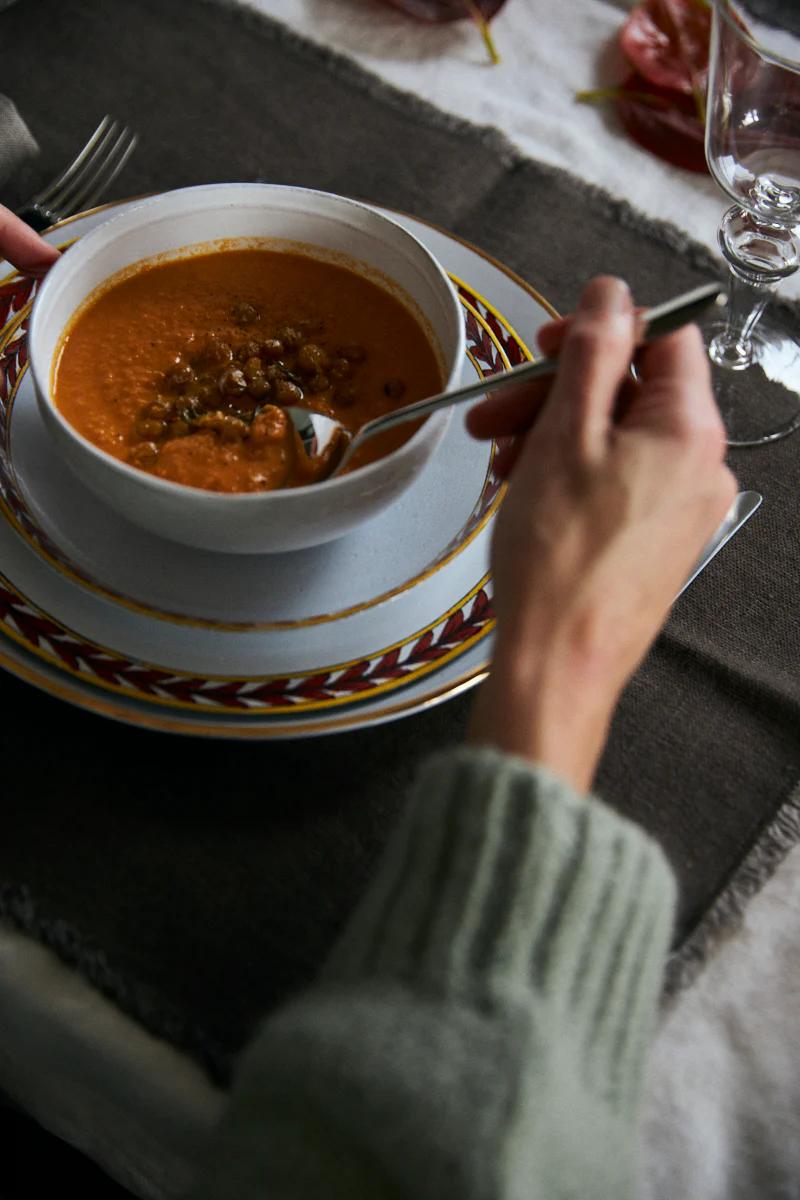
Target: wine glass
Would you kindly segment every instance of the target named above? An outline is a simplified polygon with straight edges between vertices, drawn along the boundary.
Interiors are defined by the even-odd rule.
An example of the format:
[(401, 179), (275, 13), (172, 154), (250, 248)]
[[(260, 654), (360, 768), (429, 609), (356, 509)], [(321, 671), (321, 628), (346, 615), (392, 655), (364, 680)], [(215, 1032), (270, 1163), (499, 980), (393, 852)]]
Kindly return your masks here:
[(750, 446), (781, 439), (800, 427), (800, 344), (790, 322), (782, 323), (776, 311), (763, 312), (779, 283), (799, 269), (800, 249), (794, 233), (800, 226), (800, 41), (753, 22), (745, 0), (714, 0), (706, 129), (706, 159), (715, 181), (734, 203), (722, 219), (717, 237), (730, 269), (728, 320), (706, 330), (716, 393), (726, 426), (729, 445)]

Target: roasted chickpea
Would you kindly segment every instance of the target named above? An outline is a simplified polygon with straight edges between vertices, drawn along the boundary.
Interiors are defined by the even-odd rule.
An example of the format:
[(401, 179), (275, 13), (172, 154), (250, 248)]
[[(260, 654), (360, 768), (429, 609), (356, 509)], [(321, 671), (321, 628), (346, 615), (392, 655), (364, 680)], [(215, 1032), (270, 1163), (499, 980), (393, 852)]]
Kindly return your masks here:
[(164, 397), (159, 396), (156, 400), (151, 403), (144, 408), (143, 413), (145, 417), (155, 420), (167, 420), (173, 412), (173, 406), (172, 401)]
[(246, 360), (242, 368), (243, 373), (248, 382), (256, 376), (263, 374), (263, 366), (261, 358), (254, 354)]
[(197, 351), (197, 360), (201, 365), (212, 366), (223, 366), (231, 362), (233, 355), (232, 347), (217, 334), (212, 333), (207, 335), (200, 344)]
[(228, 409), (229, 413), (244, 420), (249, 423), (253, 418), (259, 407), (257, 398), (252, 397), (250, 394), (246, 394), (236, 399), (235, 404)]
[(237, 324), (242, 325), (251, 324), (258, 320), (260, 315), (257, 309), (251, 304), (247, 302), (240, 302), (234, 306), (232, 315)]
[(141, 412), (135, 422), (135, 428), (138, 435), (149, 441), (155, 441), (163, 436), (166, 426), (166, 422), (162, 419), (154, 419)]
[(326, 375), (320, 373), (314, 376), (309, 383), (309, 391), (313, 394), (319, 394), (326, 391), (330, 387), (330, 382)]
[(283, 405), (295, 405), (302, 402), (304, 394), (302, 389), (295, 384), (285, 379), (279, 379), (273, 384), (272, 391), (276, 403)]
[(188, 399), (190, 395), (196, 396), (199, 404), (206, 407), (215, 405), (218, 401), (219, 395), (218, 383), (210, 379), (204, 379), (196, 383), (184, 399)]
[(166, 374), (165, 379), (168, 386), (176, 390), (180, 390), (193, 382), (195, 378), (195, 371), (189, 363), (180, 363)]
[(188, 435), (191, 431), (190, 423), (180, 417), (167, 423), (165, 434), (167, 438), (183, 437)]
[(278, 336), (286, 348), (291, 349), (296, 349), (303, 343), (303, 333), (295, 327), (287, 326), (280, 330)]
[(247, 390), (249, 395), (257, 399), (259, 399), (268, 394), (271, 390), (271, 385), (262, 372), (249, 380)]
[(186, 395), (181, 398), (179, 403), (174, 411), (179, 415), (181, 419), (188, 420), (197, 415), (201, 409), (201, 404), (199, 398), (195, 395)]
[(220, 392), (226, 396), (236, 396), (240, 395), (247, 390), (247, 380), (244, 373), (240, 368), (231, 366), (221, 373), (218, 383)]
[(344, 358), (337, 358), (330, 366), (328, 372), (331, 378), (338, 381), (348, 378), (352, 375), (352, 367), (350, 362)]
[(328, 355), (323, 348), (313, 343), (307, 343), (299, 348), (297, 356), (297, 362), (299, 370), (306, 374), (312, 375), (324, 370), (328, 362)]
[(255, 417), (250, 427), (250, 440), (256, 445), (279, 442), (286, 436), (289, 426), (289, 420), (284, 411), (274, 405), (266, 405)]
[(215, 411), (201, 415), (196, 422), (198, 427), (210, 430), (218, 434), (223, 441), (231, 442), (243, 439), (248, 434), (248, 427), (245, 421), (220, 411)]
[(259, 354), (260, 348), (260, 344), (253, 340), (248, 340), (237, 348), (235, 355), (236, 360), (243, 363), (248, 359)]
[(159, 452), (158, 446), (151, 442), (142, 442), (132, 448), (127, 457), (130, 464), (140, 468), (146, 468), (155, 464), (158, 458)]

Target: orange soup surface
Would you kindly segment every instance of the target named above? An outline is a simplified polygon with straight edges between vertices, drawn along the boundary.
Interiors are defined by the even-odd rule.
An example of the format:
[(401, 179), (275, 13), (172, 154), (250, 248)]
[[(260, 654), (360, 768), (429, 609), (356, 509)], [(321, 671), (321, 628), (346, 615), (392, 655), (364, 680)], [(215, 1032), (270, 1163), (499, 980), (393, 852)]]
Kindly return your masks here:
[[(262, 249), (229, 249), (148, 265), (110, 285), (78, 312), (63, 337), (54, 372), (54, 400), (64, 417), (86, 438), (110, 454), (138, 468), (179, 483), (220, 492), (251, 492), (310, 483), (327, 473), (327, 462), (308, 457), (284, 410), (289, 405), (309, 408), (339, 419), (351, 432), (375, 417), (441, 390), (442, 379), (436, 356), (418, 320), (395, 295), (350, 268), (302, 254)], [(353, 468), (389, 453), (413, 434), (416, 425), (407, 425), (370, 439), (354, 458)]]

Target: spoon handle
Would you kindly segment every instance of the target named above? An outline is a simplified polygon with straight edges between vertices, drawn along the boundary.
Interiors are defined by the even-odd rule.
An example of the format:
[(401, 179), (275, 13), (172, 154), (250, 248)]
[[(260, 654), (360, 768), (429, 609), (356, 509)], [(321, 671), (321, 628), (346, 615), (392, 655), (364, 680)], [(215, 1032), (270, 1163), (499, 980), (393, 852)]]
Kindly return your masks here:
[[(526, 382), (552, 375), (557, 368), (558, 358), (546, 358), (533, 362), (528, 362), (505, 371), (501, 371), (463, 387), (434, 395), (367, 422), (358, 432), (348, 451), (348, 459), (357, 444), (376, 433), (435, 412), (439, 409), (462, 403), (502, 387)], [(643, 324), (639, 344), (643, 344), (692, 322), (709, 307), (725, 305), (727, 298), (724, 290), (718, 283), (703, 285), (642, 313), (641, 318)]]

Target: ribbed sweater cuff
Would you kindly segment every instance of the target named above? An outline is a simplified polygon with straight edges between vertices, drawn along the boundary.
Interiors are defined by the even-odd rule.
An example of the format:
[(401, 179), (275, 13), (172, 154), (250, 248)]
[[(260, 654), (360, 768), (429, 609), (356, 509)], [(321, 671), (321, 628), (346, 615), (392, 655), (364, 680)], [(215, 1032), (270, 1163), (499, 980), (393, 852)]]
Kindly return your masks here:
[(328, 981), (370, 977), (391, 979), (461, 1003), (530, 1002), (532, 990), (539, 1004), (551, 1001), (569, 1013), (570, 1022), (585, 1024), (588, 1042), (614, 1040), (616, 1052), (623, 1050), (627, 1025), (633, 1037), (641, 1033), (659, 985), (672, 919), (675, 881), (660, 849), (637, 827), (594, 799), (579, 796), (545, 769), (487, 749), (465, 748), (429, 759), (420, 772), (407, 811), (393, 837), (365, 899), (330, 957), (325, 973)]

